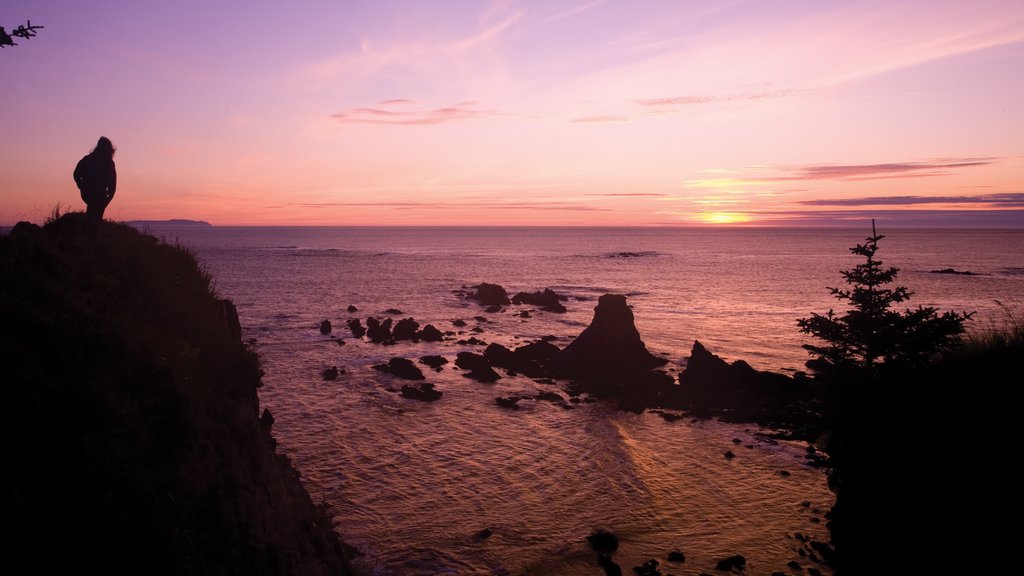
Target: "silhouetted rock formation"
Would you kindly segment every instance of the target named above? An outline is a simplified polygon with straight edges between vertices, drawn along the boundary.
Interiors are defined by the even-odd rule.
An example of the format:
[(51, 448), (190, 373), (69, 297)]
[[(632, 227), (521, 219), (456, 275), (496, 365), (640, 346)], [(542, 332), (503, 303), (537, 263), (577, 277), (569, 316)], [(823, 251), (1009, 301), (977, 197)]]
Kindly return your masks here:
[(434, 385), (429, 383), (424, 383), (417, 387), (404, 384), (399, 394), (405, 398), (427, 402), (432, 402), (438, 400), (442, 397), (443, 393), (434, 389)]
[(604, 572), (606, 576), (622, 576), (622, 571), (620, 566), (611, 559), (610, 555), (601, 553), (603, 554), (598, 554), (597, 562)]
[(510, 397), (499, 397), (495, 398), (495, 401), (498, 406), (514, 410), (519, 410), (518, 402), (521, 398), (514, 396)]
[(716, 565), (716, 570), (727, 571), (737, 570), (741, 571), (745, 568), (746, 560), (744, 556), (738, 554), (719, 560)]
[(354, 313), (358, 311), (358, 309), (356, 306), (352, 305), (348, 305), (347, 310), (347, 312), (352, 313)]
[(533, 293), (522, 292), (516, 293), (512, 298), (512, 303), (517, 304), (526, 304), (540, 306), (542, 310), (557, 313), (566, 313), (566, 308), (560, 302), (569, 299), (556, 293), (547, 287), (543, 292), (531, 292)]
[(517, 348), (514, 352), (504, 346), (497, 344), (490, 344), (485, 350), (484, 355), (491, 365), (506, 368), (532, 378), (540, 378), (549, 375), (545, 365), (561, 351), (555, 346), (547, 342), (540, 341)]
[(587, 539), (594, 551), (601, 553), (610, 553), (614, 552), (618, 549), (619, 543), (617, 536), (610, 532), (602, 529), (598, 529), (585, 538)]
[(416, 334), (416, 338), (422, 341), (429, 342), (440, 342), (444, 340), (444, 336), (443, 333), (431, 324), (428, 324)]
[(415, 338), (419, 329), (419, 323), (412, 318), (406, 318), (399, 321), (394, 327), (392, 333), (392, 337), (395, 341), (406, 340), (411, 340)]
[(425, 377), (420, 369), (411, 361), (407, 359), (399, 357), (392, 357), (387, 364), (379, 364), (371, 366), (373, 369), (390, 374), (396, 377), (409, 380), (423, 380)]
[(275, 453), (269, 412), (261, 418), (257, 390), (261, 383), (257, 357), (224, 322), (222, 308), (192, 254), (125, 226), (101, 221), (95, 234), (89, 234), (83, 213), (69, 213), (44, 228), (20, 226), (0, 239), (0, 363), (4, 368), (4, 399), (14, 408), (5, 414), (5, 424), (16, 436), (6, 449), (4, 521), (9, 525), (6, 564), (34, 573), (323, 575), (347, 573), (340, 545), (324, 510), (314, 506), (286, 456)]
[(392, 318), (387, 318), (382, 321), (378, 321), (375, 317), (369, 317), (366, 321), (366, 330), (367, 336), (373, 343), (389, 343), (393, 341), (391, 332)]
[(322, 335), (329, 335), (332, 331), (332, 326), (331, 322), (327, 319), (326, 319), (321, 322), (319, 329)]
[(804, 432), (812, 438), (818, 425), (819, 397), (810, 380), (793, 378), (777, 373), (756, 370), (740, 359), (731, 364), (711, 353), (700, 342), (695, 341), (685, 370), (679, 375), (678, 406), (700, 416), (713, 416), (733, 422), (756, 422), (766, 426)]
[(468, 371), (464, 376), (483, 382), (493, 382), (501, 378), (491, 367), (488, 361), (484, 356), (470, 352), (458, 352), (455, 364), (459, 367)]
[(359, 319), (350, 319), (347, 324), (350, 330), (354, 337), (358, 338), (362, 338), (366, 333), (366, 328), (363, 327)]
[(436, 370), (440, 368), (445, 364), (449, 362), (445, 357), (438, 355), (429, 355), (421, 357), (420, 362)]
[(633, 313), (627, 305), (625, 295), (605, 294), (600, 297), (591, 324), (555, 358), (557, 372), (576, 378), (603, 378), (613, 375), (645, 370), (665, 364), (667, 360), (654, 356), (648, 352), (634, 324)]
[(336, 380), (341, 372), (336, 365), (328, 368), (321, 371), (321, 377), (326, 381), (332, 381)]
[(511, 302), (505, 289), (501, 285), (486, 283), (482, 283), (474, 287), (476, 291), (466, 296), (467, 298), (477, 300), (481, 305), (488, 306), (498, 306), (510, 304)]
[(385, 314), (394, 315), (402, 315), (403, 311), (399, 309), (395, 308), (390, 308), (384, 311)]
[(931, 270), (930, 273), (937, 274), (965, 275), (976, 275), (978, 274), (970, 271), (959, 271), (952, 268), (941, 269)]
[(658, 568), (659, 562), (655, 559), (650, 559), (641, 564), (643, 565), (633, 567), (633, 572), (638, 576), (661, 576), (661, 573)]

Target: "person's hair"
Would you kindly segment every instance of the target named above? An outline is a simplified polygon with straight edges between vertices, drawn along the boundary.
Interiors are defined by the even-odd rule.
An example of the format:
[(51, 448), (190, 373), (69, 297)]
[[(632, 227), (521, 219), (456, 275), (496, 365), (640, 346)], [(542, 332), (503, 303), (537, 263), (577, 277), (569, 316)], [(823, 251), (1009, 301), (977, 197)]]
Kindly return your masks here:
[(96, 146), (91, 153), (96, 154), (103, 154), (112, 156), (116, 150), (113, 145), (111, 141), (106, 137), (102, 135), (97, 142)]

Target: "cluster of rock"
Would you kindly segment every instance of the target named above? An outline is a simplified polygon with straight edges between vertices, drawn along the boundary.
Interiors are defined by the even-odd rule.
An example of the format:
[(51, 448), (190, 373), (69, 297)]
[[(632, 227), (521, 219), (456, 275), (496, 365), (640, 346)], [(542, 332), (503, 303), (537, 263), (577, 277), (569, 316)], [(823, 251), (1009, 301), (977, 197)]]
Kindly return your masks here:
[[(512, 304), (519, 305), (523, 304), (537, 306), (543, 311), (557, 313), (563, 313), (567, 311), (562, 302), (567, 301), (568, 297), (557, 293), (547, 287), (543, 291), (527, 292), (518, 292), (511, 298), (505, 288), (500, 285), (485, 282), (468, 288), (454, 291), (465, 298), (479, 302), (489, 313), (500, 312), (503, 306)], [(529, 317), (528, 310), (519, 314), (525, 317)]]
[[(483, 353), (460, 351), (454, 361), (466, 377), (490, 384), (503, 377), (494, 368), (501, 368), (510, 376), (522, 375), (530, 378), (569, 380), (568, 390), (575, 400), (582, 393), (618, 402), (621, 408), (638, 412), (650, 409), (682, 410), (692, 416), (713, 417), (736, 422), (754, 422), (769, 427), (791, 431), (794, 436), (808, 438), (817, 433), (820, 394), (812, 380), (797, 372), (796, 377), (756, 370), (742, 360), (729, 363), (707, 350), (699, 341), (695, 341), (684, 371), (675, 378), (659, 368), (668, 361), (649, 352), (636, 328), (633, 313), (624, 295), (606, 294), (599, 297), (591, 323), (565, 349), (560, 349), (547, 338), (512, 349), (496, 343), (488, 344), (475, 336), (457, 340), (460, 345), (487, 346)], [(429, 324), (422, 328), (413, 318), (379, 320), (371, 315), (363, 326), (358, 318), (347, 321), (353, 336), (387, 345), (401, 340), (441, 342), (447, 335)], [(488, 307), (528, 303), (550, 312), (564, 312), (564, 297), (551, 290), (517, 293), (511, 297), (501, 285), (484, 283), (457, 292)], [(409, 360), (397, 358), (373, 368), (401, 378), (423, 379), (422, 372)], [(496, 397), (497, 405), (515, 410), (526, 397)], [(668, 421), (680, 419), (681, 415), (658, 411)], [(468, 324), (459, 318), (451, 323), (460, 329)], [(475, 316), (477, 323), (488, 322), (485, 316)], [(484, 330), (478, 325), (469, 330), (478, 333)], [(438, 371), (441, 367), (421, 360)], [(320, 328), (330, 330), (328, 321)]]
[(358, 318), (351, 319), (346, 323), (354, 338), (361, 338), (365, 336), (373, 343), (392, 344), (400, 340), (435, 342), (444, 341), (445, 335), (430, 323), (421, 328), (419, 323), (411, 317), (402, 319), (395, 324), (391, 318), (380, 320), (371, 316), (366, 319), (366, 326), (364, 327)]

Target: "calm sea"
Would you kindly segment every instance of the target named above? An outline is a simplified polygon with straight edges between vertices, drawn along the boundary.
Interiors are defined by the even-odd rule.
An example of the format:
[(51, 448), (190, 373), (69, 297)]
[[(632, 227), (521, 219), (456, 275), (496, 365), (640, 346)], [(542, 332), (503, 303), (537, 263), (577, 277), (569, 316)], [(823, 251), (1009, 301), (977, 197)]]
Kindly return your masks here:
[[(599, 572), (584, 537), (597, 527), (611, 530), (622, 539), (616, 559), (625, 570), (679, 548), (688, 558), (675, 572), (711, 571), (717, 559), (739, 552), (748, 558), (747, 574), (770, 574), (792, 560), (814, 565), (798, 554), (795, 531), (827, 541), (824, 515), (832, 501), (822, 472), (804, 465), (804, 446), (763, 440), (755, 427), (684, 421), (670, 423), (653, 414), (625, 414), (598, 403), (565, 410), (551, 403), (523, 401), (518, 412), (497, 407), (494, 397), (560, 390), (522, 377), (505, 377), (494, 384), (477, 384), (450, 368), (425, 374), (445, 396), (430, 405), (397, 396), (402, 383), (369, 368), (389, 358), (441, 354), (453, 360), (458, 351), (483, 349), (449, 342), (380, 346), (352, 339), (343, 322), (351, 317), (383, 316), (384, 309), (397, 308), (418, 321), (511, 346), (552, 334), (563, 347), (590, 322), (597, 296), (610, 292), (627, 294), (647, 348), (670, 359), (669, 370), (679, 372), (695, 338), (726, 359), (745, 359), (758, 369), (798, 370), (806, 359), (795, 319), (837, 306), (825, 287), (842, 285), (839, 272), (860, 262), (847, 248), (864, 239), (868, 230), (738, 229), (357, 228), (151, 228), (154, 234), (193, 248), (214, 277), (218, 292), (236, 302), (247, 339), (255, 339), (266, 373), (260, 399), (276, 416), (275, 432), (283, 450), (293, 458), (314, 498), (328, 502), (338, 514), (338, 532), (363, 553), (355, 565), (364, 574), (594, 574)], [(877, 256), (900, 269), (898, 281), (916, 292), (909, 304), (976, 312), (974, 329), (998, 327), (1009, 315), (1024, 319), (1024, 231), (889, 230)], [(521, 306), (490, 315), (452, 290), (484, 281), (501, 284), (511, 292), (551, 288), (570, 297), (566, 315), (534, 312), (530, 319), (514, 316)], [(330, 365), (346, 370), (336, 381), (323, 381), (319, 372)], [(318, 333), (323, 318), (335, 323), (334, 340)], [(931, 269), (969, 270), (977, 275), (933, 274)], [(487, 539), (474, 536), (486, 527), (494, 533)], [(453, 328), (455, 319), (467, 320), (467, 328)], [(722, 457), (727, 449), (738, 453), (732, 461)]]

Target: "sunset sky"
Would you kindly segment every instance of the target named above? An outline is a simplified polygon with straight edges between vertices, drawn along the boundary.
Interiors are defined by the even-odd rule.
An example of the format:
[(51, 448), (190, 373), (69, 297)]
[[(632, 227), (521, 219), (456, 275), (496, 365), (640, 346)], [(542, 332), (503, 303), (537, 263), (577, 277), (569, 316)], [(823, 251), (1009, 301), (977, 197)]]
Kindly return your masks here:
[(118, 194), (106, 214), (112, 219), (202, 219), (218, 225), (852, 225), (873, 217), (899, 225), (1024, 226), (1024, 1), (628, 1), (620, 0), (398, 1), (312, 1), (184, 2), (4, 0), (0, 22), (8, 31), (28, 20), (46, 27), (36, 37), (0, 50), (0, 225), (42, 220), (56, 205), (82, 207), (70, 172), (103, 134), (117, 147)]

